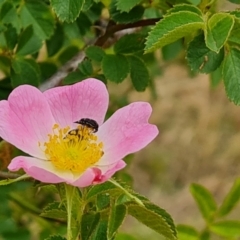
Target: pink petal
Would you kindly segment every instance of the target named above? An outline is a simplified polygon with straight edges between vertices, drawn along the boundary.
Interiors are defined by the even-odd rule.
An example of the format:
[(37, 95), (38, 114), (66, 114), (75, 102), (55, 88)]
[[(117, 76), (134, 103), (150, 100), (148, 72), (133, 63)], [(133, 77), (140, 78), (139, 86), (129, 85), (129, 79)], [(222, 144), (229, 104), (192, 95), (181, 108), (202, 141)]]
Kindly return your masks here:
[(126, 163), (122, 160), (119, 161), (114, 164), (107, 166), (103, 167), (105, 166), (99, 166), (99, 169), (101, 169), (101, 175), (97, 175), (97, 176), (94, 181), (95, 184), (103, 183), (104, 182), (111, 178), (116, 172), (122, 169), (126, 166)]
[(25, 172), (33, 178), (42, 182), (49, 183), (59, 183), (63, 182), (79, 187), (85, 187), (93, 184), (94, 180), (97, 176), (101, 174), (101, 170), (95, 168), (91, 168), (87, 169), (84, 173), (80, 175), (74, 174), (70, 171), (60, 171), (55, 168), (50, 161), (29, 157), (22, 156), (18, 156), (12, 160), (8, 167), (9, 171), (17, 171), (22, 168)]
[(69, 171), (59, 171), (55, 168), (54, 167), (50, 161), (38, 159), (37, 158), (21, 156), (18, 156), (12, 160), (8, 167), (9, 171), (17, 171), (21, 169), (21, 168), (29, 175), (35, 179), (36, 179), (42, 182), (49, 183), (70, 182), (74, 181), (74, 177), (72, 173)]
[(74, 122), (79, 120), (82, 118), (87, 118), (94, 119), (100, 126), (104, 120), (108, 105), (108, 93), (105, 85), (101, 81), (91, 78), (90, 78), (78, 83), (71, 86), (67, 86), (54, 88), (46, 91), (44, 94), (48, 100), (53, 113), (54, 117), (57, 121), (62, 127), (69, 125)]
[(6, 100), (0, 101), (0, 136), (5, 140), (9, 142), (25, 152), (36, 157), (43, 158), (45, 157), (44, 153), (39, 149), (38, 142), (44, 142), (47, 138), (47, 134), (51, 132), (52, 127), (55, 122), (50, 109), (48, 103), (41, 92), (37, 88), (27, 85), (23, 85), (16, 88), (10, 95), (7, 102)]
[(158, 130), (156, 126), (148, 123), (148, 120), (151, 114), (152, 110), (150, 104), (143, 102), (136, 102), (120, 109), (113, 114), (99, 129), (97, 134), (99, 138), (104, 144), (104, 154), (102, 158), (98, 163), (98, 165), (107, 165), (117, 161), (127, 155), (134, 152), (138, 151), (143, 148), (151, 142), (158, 134)]
[(72, 183), (71, 184), (78, 187), (86, 187), (92, 185), (94, 183), (94, 179), (102, 172), (100, 170), (92, 168), (88, 168), (77, 180)]

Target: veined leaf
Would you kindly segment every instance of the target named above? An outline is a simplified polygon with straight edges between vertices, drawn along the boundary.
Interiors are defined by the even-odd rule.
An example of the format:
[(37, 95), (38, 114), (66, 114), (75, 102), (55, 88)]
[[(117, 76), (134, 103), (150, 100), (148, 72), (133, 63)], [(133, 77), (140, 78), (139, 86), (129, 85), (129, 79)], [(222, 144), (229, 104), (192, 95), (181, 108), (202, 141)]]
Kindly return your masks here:
[(41, 216), (46, 218), (55, 219), (62, 219), (67, 220), (67, 213), (65, 207), (59, 202), (52, 202), (45, 207), (40, 215)]
[(224, 56), (224, 51), (222, 48), (219, 53), (212, 51), (207, 47), (205, 43), (203, 34), (197, 36), (191, 41), (187, 50), (187, 59), (190, 66), (193, 71), (199, 71), (203, 73), (209, 73), (215, 71), (221, 64), (223, 60)]
[(199, 234), (196, 229), (192, 227), (187, 225), (182, 225), (182, 224), (177, 226), (178, 238), (180, 240), (199, 240)]
[(181, 11), (179, 12), (175, 12), (169, 15), (166, 15), (163, 19), (159, 21), (156, 25), (150, 32), (147, 38), (145, 50), (147, 52), (153, 51), (157, 49), (175, 41), (187, 35), (191, 34), (195, 31), (199, 29), (203, 28), (204, 24), (202, 17), (195, 13), (187, 11)]
[(149, 84), (149, 80), (150, 78), (148, 70), (143, 60), (135, 56), (129, 56), (127, 57), (130, 64), (130, 75), (134, 88), (138, 91), (144, 91), (148, 85)]
[(125, 35), (118, 40), (115, 44), (114, 47), (114, 51), (118, 54), (126, 54), (135, 53), (141, 51), (145, 50), (144, 49), (145, 36), (142, 34), (135, 33), (133, 34), (129, 34)]
[(204, 218), (209, 222), (211, 222), (213, 215), (216, 211), (217, 209), (217, 205), (213, 197), (209, 191), (201, 185), (193, 183), (190, 187), (191, 194), (192, 194)]
[(121, 190), (116, 187), (118, 186), (116, 186), (112, 183), (108, 181), (102, 184), (96, 185), (91, 187), (87, 194), (87, 197), (85, 197), (89, 200), (91, 200), (97, 196), (98, 194), (107, 193), (111, 191), (115, 191), (119, 192), (119, 196), (121, 194)]
[(122, 12), (128, 12), (134, 7), (142, 1), (143, 0), (117, 0), (117, 1), (116, 5), (118, 10)]
[(100, 219), (100, 213), (85, 213), (84, 215), (83, 213), (81, 224), (81, 236), (82, 240), (89, 240), (90, 238), (90, 237), (97, 227), (99, 223)]
[(67, 239), (63, 237), (58, 235), (52, 235), (50, 236), (46, 239), (44, 240), (65, 240)]
[(198, 14), (200, 16), (202, 16), (202, 13), (200, 9), (192, 5), (188, 4), (176, 4), (178, 5), (174, 5), (174, 7), (167, 11), (167, 15), (169, 15), (175, 12), (186, 11)]
[(208, 20), (207, 24), (207, 28), (205, 29), (205, 33), (206, 43), (207, 47), (214, 51), (218, 53), (227, 40), (232, 29), (234, 25), (234, 17), (227, 13), (216, 13)]
[(32, 59), (25, 59), (21, 57), (16, 57), (18, 58), (13, 59), (12, 64), (11, 78), (12, 86), (15, 87), (16, 87), (23, 84), (29, 84), (34, 86), (38, 86), (40, 82), (40, 70), (38, 64)]
[(219, 209), (218, 214), (220, 216), (224, 216), (228, 214), (236, 205), (239, 201), (240, 197), (240, 178), (238, 179), (236, 179), (232, 187), (229, 192), (225, 197), (222, 204)]
[(41, 48), (42, 44), (42, 40), (37, 36), (34, 33), (32, 26), (31, 25), (25, 29), (21, 34), (19, 40), (16, 52), (19, 55), (25, 55), (32, 54), (36, 52)]
[(239, 44), (240, 46), (240, 23), (237, 21), (236, 21), (232, 30), (228, 39), (229, 42)]
[(105, 55), (105, 53), (103, 49), (97, 46), (89, 46), (85, 51), (87, 57), (88, 57), (93, 60), (97, 62), (101, 62), (103, 58)]
[(225, 88), (228, 98), (232, 101), (237, 105), (240, 105), (240, 77), (239, 79), (240, 73), (240, 51), (237, 49), (234, 48), (230, 49), (227, 55), (224, 60), (223, 67), (223, 77)]
[(116, 4), (116, 0), (113, 0), (111, 3), (110, 8), (110, 12), (111, 18), (115, 21), (119, 23), (131, 23), (140, 20), (142, 17), (145, 9), (141, 6), (136, 6), (133, 8), (128, 12), (121, 12), (118, 10), (117, 9), (115, 5)]
[(210, 225), (210, 230), (216, 234), (224, 237), (231, 238), (235, 238), (240, 237), (240, 221), (236, 221), (224, 220), (226, 221), (221, 221), (214, 223)]
[(46, 41), (46, 45), (49, 58), (50, 57), (54, 55), (60, 50), (63, 45), (64, 39), (64, 34), (62, 25), (58, 24), (57, 23), (54, 33), (49, 40)]
[(72, 22), (77, 18), (80, 13), (82, 8), (85, 1), (86, 0), (50, 0), (51, 2), (52, 7), (61, 21)]
[(170, 240), (174, 240), (177, 239), (177, 235), (175, 227), (173, 221), (171, 217), (166, 211), (155, 205), (151, 203), (147, 202), (143, 205), (141, 205), (134, 203), (130, 203), (126, 204), (128, 211), (128, 213), (142, 223), (165, 237)]
[(29, 26), (29, 24), (31, 24), (36, 35), (43, 40), (47, 39), (53, 34), (54, 30), (54, 19), (50, 9), (47, 5), (39, 1), (35, 1), (32, 0), (23, 2), (20, 12), (20, 17), (23, 27), (25, 28)]
[(8, 23), (12, 24), (12, 25), (17, 31), (17, 33), (19, 33), (21, 28), (21, 23), (19, 17), (17, 13), (17, 9), (15, 8), (13, 4), (7, 1), (5, 1), (5, 2), (1, 7), (0, 13), (0, 17), (1, 23), (8, 24)]
[(240, 0), (228, 0), (231, 2), (236, 4), (240, 4)]
[(114, 235), (115, 236), (118, 229), (122, 224), (126, 216), (127, 212), (126, 206), (124, 205), (118, 205), (114, 206), (114, 204), (111, 205), (108, 223), (108, 239), (114, 239)]
[(123, 55), (119, 55), (106, 55), (103, 57), (102, 66), (103, 72), (107, 79), (116, 83), (119, 83), (123, 81), (127, 76), (130, 71), (129, 62), (128, 64), (127, 58)]
[(101, 214), (101, 218), (94, 232), (90, 237), (89, 240), (108, 240), (107, 235), (107, 231), (108, 223), (107, 219), (105, 219)]

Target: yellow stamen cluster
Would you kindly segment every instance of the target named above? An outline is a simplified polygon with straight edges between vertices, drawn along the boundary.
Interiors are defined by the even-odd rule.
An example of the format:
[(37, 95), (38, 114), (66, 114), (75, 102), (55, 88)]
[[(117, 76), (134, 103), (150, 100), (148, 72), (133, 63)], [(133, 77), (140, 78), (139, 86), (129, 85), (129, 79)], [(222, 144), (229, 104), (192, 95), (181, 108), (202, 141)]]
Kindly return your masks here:
[(91, 166), (92, 166), (99, 161), (103, 154), (103, 143), (101, 142), (99, 143), (96, 135), (94, 134), (92, 129), (85, 126), (79, 125), (77, 129), (72, 130), (68, 127), (61, 129), (56, 123), (53, 128), (53, 133), (48, 135), (49, 139), (48, 141), (44, 143), (45, 150), (44, 151), (48, 160), (50, 160), (55, 167), (60, 170), (69, 170), (75, 173), (81, 173)]

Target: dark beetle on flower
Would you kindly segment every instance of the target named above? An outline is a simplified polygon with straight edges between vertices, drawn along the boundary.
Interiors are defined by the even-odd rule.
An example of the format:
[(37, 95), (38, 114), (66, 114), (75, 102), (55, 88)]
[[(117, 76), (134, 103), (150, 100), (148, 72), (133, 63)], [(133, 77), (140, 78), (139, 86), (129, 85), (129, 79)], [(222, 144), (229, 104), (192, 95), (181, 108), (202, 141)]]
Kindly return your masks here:
[(99, 125), (98, 124), (95, 120), (87, 118), (83, 118), (78, 121), (74, 122), (75, 123), (82, 124), (80, 125), (85, 126), (89, 128), (93, 129), (93, 133), (96, 133), (98, 130)]

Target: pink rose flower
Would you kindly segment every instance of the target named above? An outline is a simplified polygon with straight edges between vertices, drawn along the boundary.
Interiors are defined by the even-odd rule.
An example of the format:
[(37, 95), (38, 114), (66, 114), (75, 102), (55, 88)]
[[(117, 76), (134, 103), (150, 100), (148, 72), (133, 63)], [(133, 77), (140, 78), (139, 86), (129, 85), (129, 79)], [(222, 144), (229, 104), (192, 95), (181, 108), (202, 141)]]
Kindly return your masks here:
[(158, 130), (156, 126), (148, 123), (149, 118), (152, 110), (150, 105), (145, 102), (136, 102), (122, 108), (117, 111), (104, 123), (104, 119), (108, 106), (108, 93), (106, 87), (101, 81), (91, 78), (70, 86), (66, 86), (58, 87), (42, 92), (33, 86), (25, 85), (20, 86), (13, 90), (6, 102), (6, 100), (0, 101), (0, 136), (5, 140), (31, 156), (18, 156), (13, 159), (7, 168), (11, 171), (17, 171), (22, 168), (29, 175), (35, 179), (48, 183), (56, 183), (65, 182), (74, 186), (81, 187), (85, 187), (92, 184), (101, 183), (107, 180), (117, 171), (125, 167), (125, 163), (122, 159), (128, 154), (135, 152), (143, 148), (157, 136)]

